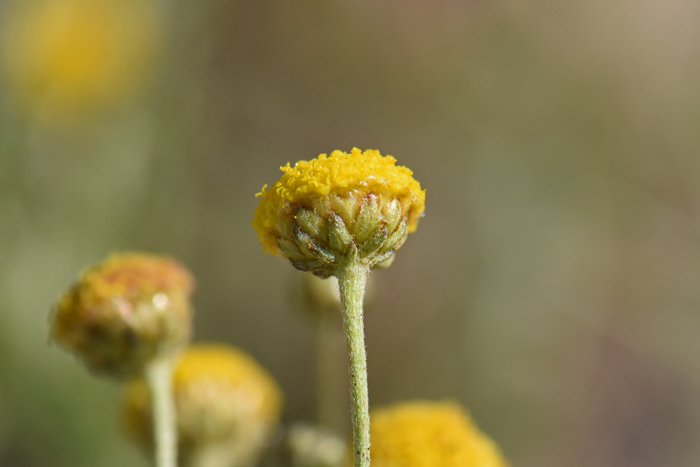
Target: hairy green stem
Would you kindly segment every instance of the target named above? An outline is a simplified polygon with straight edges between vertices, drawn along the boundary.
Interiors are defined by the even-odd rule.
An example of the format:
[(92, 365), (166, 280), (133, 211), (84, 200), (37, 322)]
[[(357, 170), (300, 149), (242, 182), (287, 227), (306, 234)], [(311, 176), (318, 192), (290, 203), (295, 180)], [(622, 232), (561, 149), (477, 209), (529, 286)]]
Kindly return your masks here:
[(155, 467), (177, 467), (177, 445), (176, 414), (172, 386), (172, 358), (161, 358), (149, 364), (146, 370), (146, 378), (151, 394), (151, 404), (153, 412), (155, 449)]
[(342, 305), (343, 321), (346, 337), (349, 359), (349, 366), (351, 390), (354, 451), (354, 467), (368, 467), (370, 463), (370, 426), (366, 355), (364, 339), (363, 310), (363, 302), (366, 284), (369, 273), (369, 267), (361, 263), (357, 254), (357, 250), (353, 250), (337, 271)]

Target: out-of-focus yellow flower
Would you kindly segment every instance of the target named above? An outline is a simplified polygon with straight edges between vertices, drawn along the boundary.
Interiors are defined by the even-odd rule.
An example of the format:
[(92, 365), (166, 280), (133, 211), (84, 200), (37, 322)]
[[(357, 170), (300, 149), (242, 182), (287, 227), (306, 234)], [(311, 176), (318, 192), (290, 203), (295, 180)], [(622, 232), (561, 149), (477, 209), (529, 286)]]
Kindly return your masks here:
[(92, 111), (108, 107), (127, 97), (145, 81), (152, 69), (161, 41), (160, 17), (154, 0), (25, 0), (14, 2), (12, 9), (8, 7), (2, 26), (2, 64), (11, 89), (15, 90), (18, 97), (39, 120), (51, 122), (77, 119)]
[(334, 273), (335, 263), (352, 249), (356, 249), (361, 260), (372, 267), (391, 259), (394, 253), (403, 243), (408, 232), (414, 231), (424, 210), (425, 194), (409, 169), (395, 165), (396, 159), (390, 156), (383, 156), (376, 150), (361, 151), (355, 147), (350, 154), (336, 150), (329, 156), (323, 154), (309, 162), (303, 161), (280, 168), (285, 174), (269, 189), (265, 185), (258, 195), (261, 199), (253, 220), (253, 224), (266, 251), (287, 256), (297, 268), (310, 271), (324, 277)]
[(191, 333), (192, 308), (189, 299), (195, 283), (188, 270), (178, 262), (168, 257), (142, 253), (114, 254), (103, 262), (85, 271), (75, 284), (61, 297), (53, 312), (51, 319), (51, 338), (60, 345), (78, 355), (92, 371), (118, 377), (130, 377), (142, 371), (149, 362), (158, 357), (166, 355), (186, 345)]
[[(233, 347), (220, 344), (201, 344), (189, 347), (183, 354), (174, 372), (173, 387), (176, 406), (179, 437), (179, 457), (183, 466), (194, 467), (240, 467), (252, 465), (277, 426), (282, 403), (281, 391), (272, 377), (252, 357)], [(138, 379), (129, 384), (125, 400), (125, 427), (129, 436), (150, 454), (153, 450), (152, 423), (150, 399), (144, 380)]]
[(372, 411), (371, 417), (371, 459), (373, 467), (507, 467), (508, 463), (503, 458), (496, 444), (481, 432), (457, 403), (444, 402), (414, 401)]

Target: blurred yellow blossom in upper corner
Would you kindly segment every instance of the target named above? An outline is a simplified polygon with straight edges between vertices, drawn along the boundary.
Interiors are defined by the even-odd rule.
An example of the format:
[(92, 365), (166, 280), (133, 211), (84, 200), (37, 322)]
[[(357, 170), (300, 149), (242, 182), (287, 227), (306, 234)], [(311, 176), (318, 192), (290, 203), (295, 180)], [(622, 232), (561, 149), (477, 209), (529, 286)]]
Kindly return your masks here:
[(151, 71), (161, 43), (160, 15), (155, 0), (23, 0), (6, 5), (0, 30), (2, 47), (0, 61), (10, 90), (19, 102), (38, 120), (49, 123), (77, 119), (95, 111), (105, 109), (132, 95), (146, 80)]
[(372, 411), (371, 417), (371, 460), (374, 467), (508, 467), (496, 444), (479, 430), (471, 419), (457, 403), (445, 402), (414, 401)]

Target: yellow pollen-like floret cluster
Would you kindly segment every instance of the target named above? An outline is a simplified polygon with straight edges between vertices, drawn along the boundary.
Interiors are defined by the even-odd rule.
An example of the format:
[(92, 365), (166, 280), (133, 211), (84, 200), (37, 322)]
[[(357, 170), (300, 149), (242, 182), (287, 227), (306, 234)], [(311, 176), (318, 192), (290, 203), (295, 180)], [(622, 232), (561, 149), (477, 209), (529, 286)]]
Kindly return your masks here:
[(62, 295), (54, 309), (51, 318), (51, 338), (61, 346), (77, 354), (91, 370), (120, 378), (129, 376), (140, 371), (150, 360), (163, 352), (169, 352), (186, 344), (191, 332), (191, 318), (192, 312), (189, 298), (194, 286), (194, 279), (187, 269), (177, 261), (168, 257), (144, 253), (114, 254), (101, 263), (85, 271), (78, 280)]
[(273, 379), (251, 356), (233, 347), (217, 344), (198, 344), (190, 347), (183, 355), (178, 364), (173, 377), (174, 389), (176, 393), (186, 389), (190, 384), (207, 380), (220, 385), (239, 388), (249, 386), (259, 393), (259, 411), (269, 416), (277, 416), (280, 412), (282, 401), (281, 391)]
[(261, 197), (253, 222), (265, 249), (273, 253), (277, 252), (274, 230), (280, 216), (287, 215), (288, 208), (293, 205), (309, 205), (314, 200), (330, 194), (343, 196), (353, 191), (358, 191), (391, 197), (404, 196), (410, 198), (410, 207), (408, 215), (409, 231), (413, 232), (424, 209), (425, 197), (425, 190), (421, 190), (420, 184), (412, 177), (412, 171), (405, 167), (395, 165), (396, 159), (391, 156), (382, 156), (377, 150), (367, 150), (363, 152), (355, 147), (349, 154), (338, 150), (332, 152), (330, 156), (323, 154), (310, 161), (299, 161), (292, 168), (289, 163), (280, 169), (286, 173), (269, 189), (265, 186), (256, 196)]
[(373, 467), (508, 467), (507, 462), (503, 458), (496, 445), (478, 429), (458, 404), (447, 402), (428, 402), (416, 401), (378, 410), (372, 411), (371, 438), (371, 458)]
[(62, 296), (58, 305), (57, 317), (79, 314), (83, 310), (90, 310), (99, 305), (117, 298), (132, 302), (151, 298), (158, 293), (167, 294), (172, 291), (188, 295), (194, 287), (194, 280), (188, 271), (177, 262), (165, 256), (141, 253), (114, 254), (103, 262), (85, 272), (75, 286)]
[(194, 287), (194, 279), (184, 266), (169, 257), (143, 253), (113, 254), (103, 262), (89, 269), (62, 295), (53, 311), (51, 327), (51, 337), (62, 346), (78, 353), (92, 369), (113, 374), (133, 371), (162, 348), (178, 344), (189, 336), (191, 319), (188, 301)]

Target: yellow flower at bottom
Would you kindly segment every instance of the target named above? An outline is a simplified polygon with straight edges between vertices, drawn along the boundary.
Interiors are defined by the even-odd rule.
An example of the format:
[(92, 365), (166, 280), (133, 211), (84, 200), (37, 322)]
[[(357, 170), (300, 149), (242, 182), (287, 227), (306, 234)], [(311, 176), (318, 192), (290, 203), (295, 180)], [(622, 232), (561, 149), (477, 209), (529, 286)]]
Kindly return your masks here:
[[(184, 352), (175, 369), (173, 377), (173, 387), (177, 416), (181, 465), (191, 467), (243, 467), (253, 463), (277, 426), (282, 403), (281, 391), (272, 377), (252, 357), (233, 347), (220, 344), (200, 344), (191, 346)], [(124, 411), (126, 430), (130, 437), (149, 453), (153, 452), (153, 442), (150, 397), (144, 381), (137, 378), (127, 388)]]
[(254, 216), (253, 224), (266, 251), (287, 257), (295, 267), (325, 277), (334, 274), (340, 258), (355, 252), (363, 263), (373, 267), (391, 260), (395, 251), (403, 244), (408, 233), (414, 231), (424, 210), (425, 194), (409, 169), (395, 165), (396, 159), (391, 156), (383, 156), (376, 150), (361, 151), (355, 147), (350, 154), (336, 150), (329, 156), (322, 154), (315, 159), (281, 167), (285, 174), (268, 190), (266, 184), (258, 195), (261, 200)]
[(438, 402), (416, 401), (396, 405), (382, 409), (374, 410), (371, 415), (371, 461), (373, 467), (504, 467), (508, 466), (494, 442), (479, 431), (470, 418), (458, 404), (449, 402)]

